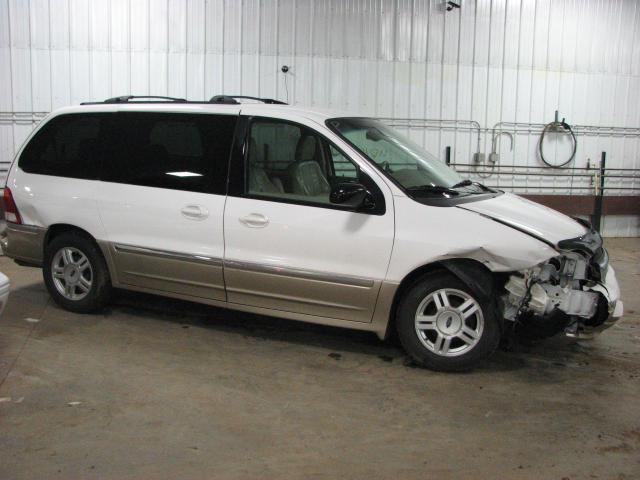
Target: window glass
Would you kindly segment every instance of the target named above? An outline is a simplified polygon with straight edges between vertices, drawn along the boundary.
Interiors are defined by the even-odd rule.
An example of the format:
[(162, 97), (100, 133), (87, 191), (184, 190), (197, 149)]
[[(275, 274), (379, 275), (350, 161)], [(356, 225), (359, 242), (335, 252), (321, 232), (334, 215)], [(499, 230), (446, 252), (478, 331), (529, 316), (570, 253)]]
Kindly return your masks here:
[(350, 161), (339, 151), (330, 144), (329, 149), (334, 168), (335, 176), (341, 178), (345, 181), (358, 179), (358, 170), (354, 164)]
[(170, 155), (186, 157), (198, 157), (203, 155), (202, 148), (202, 141), (199, 129), (195, 122), (175, 121), (170, 120), (166, 121), (159, 121), (152, 127), (149, 136), (149, 143), (162, 146), (167, 152)]
[(109, 114), (70, 114), (54, 118), (43, 127), (28, 144), (20, 158), (19, 163), (20, 168), (26, 172), (47, 175), (86, 179), (94, 179), (98, 177), (99, 167), (103, 152), (103, 136), (105, 120)]
[(237, 117), (233, 116), (194, 114), (165, 114), (128, 112), (117, 114), (116, 137), (118, 141), (113, 154), (104, 163), (103, 179), (107, 181), (152, 187), (221, 194), (225, 192), (227, 166)]
[(248, 140), (247, 163), (247, 190), (249, 194), (275, 197), (287, 200), (329, 204), (329, 196), (332, 188), (340, 182), (357, 181), (359, 177), (359, 168), (320, 135), (312, 130), (302, 126), (275, 120), (258, 120), (252, 122)]
[(432, 187), (453, 187), (462, 180), (458, 173), (413, 142), (396, 131), (375, 119), (357, 118), (338, 118), (328, 121), (329, 126), (335, 131), (361, 151), (374, 163), (406, 189), (416, 189)]

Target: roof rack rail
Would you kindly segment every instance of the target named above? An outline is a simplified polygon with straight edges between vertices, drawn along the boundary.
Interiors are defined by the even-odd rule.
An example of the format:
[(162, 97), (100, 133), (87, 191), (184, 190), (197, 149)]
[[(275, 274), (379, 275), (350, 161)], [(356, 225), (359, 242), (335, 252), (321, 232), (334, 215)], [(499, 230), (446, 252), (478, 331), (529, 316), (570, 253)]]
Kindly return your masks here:
[(109, 98), (103, 101), (93, 102), (82, 102), (81, 105), (119, 104), (138, 103), (176, 103), (199, 104), (215, 103), (216, 104), (241, 104), (237, 99), (246, 99), (258, 101), (267, 104), (272, 104), (287, 105), (286, 103), (275, 99), (238, 95), (219, 95), (213, 96), (209, 101), (192, 101), (182, 98), (163, 96), (144, 96), (127, 95)]
[(212, 97), (209, 101), (209, 103), (232, 104), (239, 104), (238, 99), (246, 99), (259, 101), (266, 104), (272, 104), (287, 105), (287, 103), (279, 100), (268, 98), (263, 98), (251, 96), (235, 95), (217, 95)]
[(187, 103), (187, 99), (173, 97), (161, 96), (141, 96), (128, 95), (124, 96), (121, 96), (109, 98), (101, 102), (84, 102), (80, 104), (82, 105), (111, 104), (137, 102), (144, 103), (146, 102), (151, 104), (154, 100), (158, 103), (171, 103), (175, 102), (180, 103)]

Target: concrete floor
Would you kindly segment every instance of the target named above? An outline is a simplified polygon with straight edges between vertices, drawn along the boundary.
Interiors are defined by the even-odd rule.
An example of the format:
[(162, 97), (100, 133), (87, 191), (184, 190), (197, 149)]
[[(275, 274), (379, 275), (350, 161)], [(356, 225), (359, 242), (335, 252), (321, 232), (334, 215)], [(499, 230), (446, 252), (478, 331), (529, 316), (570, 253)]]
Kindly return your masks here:
[(619, 239), (606, 241), (622, 286), (627, 313), (621, 323), (593, 341), (578, 343), (559, 337), (511, 353), (499, 352), (485, 365), (471, 374), (442, 374), (411, 367), (397, 346), (379, 341), (374, 335), (236, 313), (145, 295), (121, 293), (103, 315), (82, 316), (63, 311), (49, 300), (38, 269), (21, 268), (1, 257), (0, 269), (12, 279), (11, 299), (0, 321), (0, 479), (143, 478), (397, 478), (632, 479), (640, 475), (640, 239)]

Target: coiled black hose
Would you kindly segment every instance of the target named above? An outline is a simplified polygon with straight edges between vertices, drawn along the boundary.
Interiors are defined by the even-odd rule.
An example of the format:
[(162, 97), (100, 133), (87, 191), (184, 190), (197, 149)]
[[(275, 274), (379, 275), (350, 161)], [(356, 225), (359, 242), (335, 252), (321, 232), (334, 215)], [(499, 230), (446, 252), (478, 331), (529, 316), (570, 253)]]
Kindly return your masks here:
[[(541, 134), (538, 148), (540, 157), (543, 163), (552, 168), (562, 168), (571, 162), (575, 158), (577, 147), (577, 139), (570, 125), (563, 120), (561, 121), (556, 121), (548, 123), (544, 128)], [(551, 164), (545, 157), (543, 151), (543, 143), (545, 136), (548, 132), (558, 132), (563, 131), (567, 132), (571, 135), (573, 146), (571, 155), (567, 160), (559, 164)]]

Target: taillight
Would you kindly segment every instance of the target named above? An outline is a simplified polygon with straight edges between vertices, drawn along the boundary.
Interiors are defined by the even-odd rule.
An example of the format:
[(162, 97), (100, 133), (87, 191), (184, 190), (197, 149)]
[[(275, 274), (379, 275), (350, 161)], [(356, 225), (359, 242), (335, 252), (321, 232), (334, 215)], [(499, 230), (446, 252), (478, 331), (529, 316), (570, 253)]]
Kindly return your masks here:
[(11, 188), (5, 187), (3, 193), (4, 213), (5, 221), (17, 224), (22, 224), (22, 220), (12, 195)]

